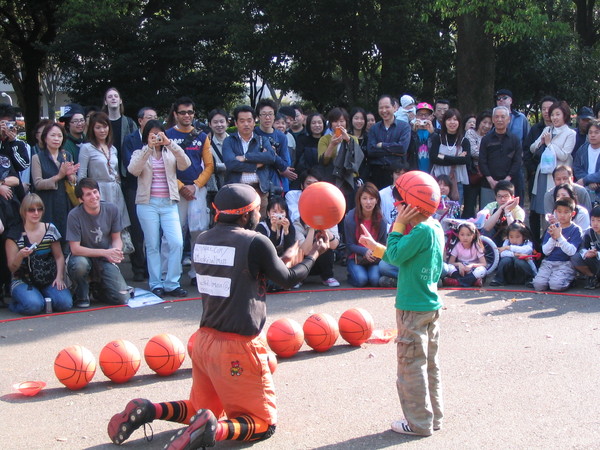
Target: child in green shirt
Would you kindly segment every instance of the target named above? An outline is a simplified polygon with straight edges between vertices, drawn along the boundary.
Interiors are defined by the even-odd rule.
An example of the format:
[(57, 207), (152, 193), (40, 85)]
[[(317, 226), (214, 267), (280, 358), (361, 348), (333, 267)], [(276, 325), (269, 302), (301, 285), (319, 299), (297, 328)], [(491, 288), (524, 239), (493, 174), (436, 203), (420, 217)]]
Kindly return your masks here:
[[(374, 240), (366, 228), (362, 227), (361, 244), (373, 250), (373, 254), (387, 262), (399, 267), (397, 291), (395, 306), (398, 334), (396, 341), (398, 358), (397, 377), (397, 389), (405, 418), (391, 423), (392, 431), (404, 434), (428, 436), (442, 427), (443, 408), (438, 355), (439, 323), (439, 312), (442, 305), (437, 292), (437, 283), (441, 274), (443, 262), (444, 235), (440, 224), (426, 214), (406, 204), (397, 204), (398, 214), (392, 230), (388, 237), (387, 248)], [(408, 224), (413, 227), (408, 234), (404, 234)]]

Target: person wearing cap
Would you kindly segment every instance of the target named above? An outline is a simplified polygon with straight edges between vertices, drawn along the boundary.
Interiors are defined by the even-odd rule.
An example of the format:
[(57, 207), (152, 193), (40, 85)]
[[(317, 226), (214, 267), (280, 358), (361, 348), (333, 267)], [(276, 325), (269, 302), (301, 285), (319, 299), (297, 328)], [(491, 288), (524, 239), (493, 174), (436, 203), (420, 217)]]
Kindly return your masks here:
[(378, 111), (382, 120), (378, 122), (370, 128), (368, 136), (368, 158), (371, 169), (371, 181), (380, 189), (384, 188), (388, 183), (389, 168), (394, 161), (407, 162), (411, 136), (410, 126), (406, 122), (400, 121), (395, 119), (394, 112), (393, 100), (390, 95), (384, 94), (378, 99)]
[(128, 438), (135, 429), (155, 419), (160, 419), (189, 424), (188, 428), (179, 432), (171, 442), (169, 448), (201, 448), (215, 445), (215, 441), (227, 440), (254, 441), (269, 438), (274, 434), (277, 422), (277, 408), (272, 374), (269, 368), (267, 347), (260, 335), (266, 322), (266, 279), (271, 280), (283, 287), (291, 287), (306, 277), (318, 256), (329, 249), (329, 241), (325, 236), (319, 237), (305, 255), (288, 253), (288, 266), (279, 257), (270, 239), (254, 230), (260, 219), (260, 197), (254, 188), (246, 184), (234, 183), (223, 187), (215, 196), (216, 225), (198, 237), (193, 252), (199, 290), (203, 304), (200, 328), (195, 337), (192, 352), (192, 386), (189, 399), (175, 402), (153, 403), (144, 399), (131, 400), (122, 412), (113, 416), (108, 426), (108, 433), (113, 443), (120, 444)]
[(407, 94), (405, 94), (400, 97), (400, 106), (394, 115), (396, 119), (409, 123), (415, 118), (416, 111), (415, 106), (416, 103), (413, 97)]
[(411, 140), (411, 144), (409, 152), (409, 163), (412, 169), (417, 169), (429, 173), (430, 169), (429, 146), (429, 138), (434, 131), (434, 128), (432, 120), (433, 116), (433, 107), (429, 104), (425, 102), (421, 102), (416, 107), (416, 114), (415, 119), (411, 121), (412, 131)]
[(63, 146), (64, 149), (71, 154), (74, 164), (78, 163), (80, 146), (84, 143), (85, 137), (84, 132), (86, 125), (84, 110), (80, 105), (73, 103), (67, 105), (64, 109), (64, 113), (59, 119), (59, 121), (64, 123), (65, 130), (67, 131), (66, 136), (66, 140)]
[(572, 153), (574, 160), (579, 149), (583, 145), (587, 142), (588, 130), (592, 121), (594, 118), (593, 112), (591, 108), (586, 106), (582, 106), (578, 111), (577, 116), (577, 127), (575, 128), (576, 134), (576, 139), (575, 146)]
[(505, 106), (510, 111), (510, 119), (509, 132), (518, 138), (523, 143), (529, 131), (529, 123), (526, 116), (522, 113), (512, 108), (513, 99), (513, 95), (511, 91), (507, 89), (500, 89), (495, 93), (496, 106)]

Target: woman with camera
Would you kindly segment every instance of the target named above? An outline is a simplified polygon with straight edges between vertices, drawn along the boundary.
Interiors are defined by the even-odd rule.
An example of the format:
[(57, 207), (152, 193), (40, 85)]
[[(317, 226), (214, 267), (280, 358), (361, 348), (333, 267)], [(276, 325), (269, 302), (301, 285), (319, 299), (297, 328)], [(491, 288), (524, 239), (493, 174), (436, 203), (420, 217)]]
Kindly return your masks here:
[[(59, 312), (66, 311), (72, 308), (73, 303), (71, 294), (64, 281), (65, 261), (59, 240), (61, 235), (57, 228), (51, 223), (42, 223), (42, 217), (44, 213), (44, 204), (40, 196), (33, 194), (27, 194), (21, 203), (20, 214), (23, 220), (24, 233), (8, 236), (5, 246), (8, 264), (13, 279), (11, 286), (12, 301), (9, 305), (10, 310), (16, 313), (26, 315), (34, 315), (52, 311)], [(50, 305), (46, 305), (45, 297), (50, 299)]]
[[(139, 178), (136, 199), (136, 210), (144, 233), (150, 288), (154, 294), (160, 297), (168, 295), (181, 297), (187, 295), (187, 291), (181, 288), (179, 282), (182, 270), (183, 239), (177, 204), (180, 198), (176, 170), (183, 171), (191, 165), (190, 159), (178, 145), (167, 137), (160, 121), (151, 119), (146, 124), (142, 133), (143, 149), (134, 151), (127, 171)], [(168, 245), (168, 257), (166, 279), (161, 279), (161, 229)]]

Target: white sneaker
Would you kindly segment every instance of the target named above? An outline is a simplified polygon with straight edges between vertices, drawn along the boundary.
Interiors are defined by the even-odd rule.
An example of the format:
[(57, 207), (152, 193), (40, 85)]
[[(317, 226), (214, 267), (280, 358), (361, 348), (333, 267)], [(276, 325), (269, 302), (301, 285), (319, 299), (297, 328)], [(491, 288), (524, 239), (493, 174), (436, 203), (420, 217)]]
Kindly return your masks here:
[(400, 420), (396, 421), (391, 424), (391, 429), (395, 432), (402, 434), (410, 435), (423, 436), (428, 436), (431, 434), (424, 434), (418, 433), (413, 430), (405, 418)]
[(335, 278), (331, 277), (326, 280), (322, 281), (323, 285), (330, 287), (336, 287), (340, 286), (340, 284)]

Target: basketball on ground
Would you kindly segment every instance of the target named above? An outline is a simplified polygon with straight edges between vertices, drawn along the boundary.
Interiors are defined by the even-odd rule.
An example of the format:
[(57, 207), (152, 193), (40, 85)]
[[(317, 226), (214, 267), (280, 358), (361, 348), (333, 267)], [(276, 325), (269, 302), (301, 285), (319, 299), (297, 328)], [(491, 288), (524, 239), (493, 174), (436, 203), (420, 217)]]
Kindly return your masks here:
[(343, 313), (338, 321), (340, 333), (343, 339), (353, 346), (359, 346), (365, 342), (370, 338), (374, 328), (374, 322), (370, 313), (362, 308), (352, 308)]
[(54, 363), (54, 372), (59, 381), (68, 388), (72, 390), (78, 390), (86, 386), (94, 377), (96, 370), (96, 360), (92, 353), (84, 347), (79, 345), (76, 345), (66, 348), (60, 351), (57, 356)]
[(334, 318), (328, 314), (321, 313), (311, 315), (305, 322), (303, 327), (305, 342), (317, 352), (323, 352), (329, 350), (335, 343), (339, 335), (339, 330), (338, 325)]
[(99, 359), (100, 368), (104, 374), (112, 381), (116, 383), (124, 383), (133, 377), (137, 372), (140, 366), (141, 356), (139, 351), (134, 344), (126, 340), (114, 340), (105, 345), (100, 354)]
[(170, 375), (179, 369), (183, 362), (185, 357), (185, 348), (181, 341), (176, 336), (166, 333), (154, 336), (146, 345), (144, 351), (144, 357), (149, 367), (160, 376), (166, 376)]
[(310, 185), (303, 190), (300, 196), (298, 204), (299, 213), (304, 223), (317, 230), (325, 230), (339, 224), (342, 220), (345, 214), (346, 202), (344, 196), (339, 188), (330, 183), (324, 182), (318, 182)]
[(269, 328), (267, 332), (267, 342), (272, 351), (282, 358), (287, 358), (296, 354), (302, 346), (304, 338), (304, 334), (300, 325), (294, 320), (286, 318), (282, 318), (275, 321)]

